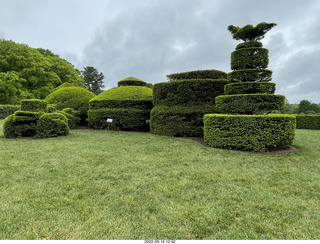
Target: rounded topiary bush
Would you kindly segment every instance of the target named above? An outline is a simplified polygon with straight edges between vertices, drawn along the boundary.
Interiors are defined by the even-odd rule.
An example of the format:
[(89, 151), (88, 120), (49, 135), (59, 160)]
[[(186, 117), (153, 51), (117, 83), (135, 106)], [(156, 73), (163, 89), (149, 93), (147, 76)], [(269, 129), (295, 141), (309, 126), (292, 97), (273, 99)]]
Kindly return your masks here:
[(86, 124), (87, 114), (87, 112), (89, 108), (89, 101), (96, 96), (95, 95), (95, 94), (91, 92), (84, 88), (78, 87), (65, 87), (57, 90), (51, 93), (46, 99), (46, 101), (50, 104), (56, 104), (58, 110), (62, 110), (65, 108), (71, 108), (75, 110), (79, 111), (79, 116), (81, 120), (80, 124)]
[(153, 106), (152, 89), (141, 86), (123, 86), (121, 87), (116, 87), (103, 92), (91, 100), (89, 104), (90, 108), (88, 112), (88, 118), (89, 126), (98, 129), (127, 130), (133, 130), (137, 131), (144, 130), (149, 130), (148, 120), (150, 119), (150, 112)]
[(147, 86), (147, 83), (137, 78), (133, 77), (130, 77), (126, 78), (118, 82), (118, 85), (119, 87), (124, 86)]
[(69, 133), (68, 120), (66, 116), (60, 113), (45, 113), (40, 117), (36, 127), (36, 138), (46, 138), (50, 137), (63, 136), (68, 134)]
[(179, 80), (194, 79), (227, 79), (227, 73), (224, 72), (219, 70), (199, 70), (195, 71), (192, 71), (177, 73), (167, 75), (167, 78), (171, 81)]

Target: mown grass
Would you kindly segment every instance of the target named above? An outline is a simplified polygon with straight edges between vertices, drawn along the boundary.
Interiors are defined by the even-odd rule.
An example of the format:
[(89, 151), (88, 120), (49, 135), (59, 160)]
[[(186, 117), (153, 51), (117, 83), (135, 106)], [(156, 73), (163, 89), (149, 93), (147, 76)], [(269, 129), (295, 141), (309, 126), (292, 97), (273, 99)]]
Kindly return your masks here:
[(5, 139), (0, 127), (0, 239), (320, 239), (320, 213), (319, 209), (320, 191), (320, 131), (297, 130), (294, 145), (301, 149), (296, 153), (289, 155), (267, 155), (209, 148), (191, 140), (152, 135), (148, 133), (122, 132), (99, 130), (72, 130), (70, 136), (47, 139)]

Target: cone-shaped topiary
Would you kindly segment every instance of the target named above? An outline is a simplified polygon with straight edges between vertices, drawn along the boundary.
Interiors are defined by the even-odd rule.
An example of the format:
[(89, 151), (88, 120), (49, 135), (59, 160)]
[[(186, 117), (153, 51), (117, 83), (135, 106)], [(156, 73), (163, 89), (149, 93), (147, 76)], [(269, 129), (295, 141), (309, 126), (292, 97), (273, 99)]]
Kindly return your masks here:
[(216, 97), (215, 99), (218, 112), (231, 115), (212, 114), (204, 116), (204, 139), (207, 144), (214, 147), (252, 151), (268, 151), (277, 148), (281, 148), (291, 145), (294, 137), (295, 127), (295, 117), (282, 115), (280, 116), (272, 115), (264, 115), (274, 110), (279, 110), (283, 108), (285, 103), (285, 97), (280, 95), (274, 95), (275, 89), (275, 83), (270, 83), (272, 71), (266, 69), (269, 63), (268, 50), (262, 47), (262, 43), (257, 41), (263, 38), (266, 32), (277, 24), (260, 23), (255, 27), (248, 25), (242, 28), (229, 25), (228, 29), (236, 40), (241, 40), (246, 41), (237, 46), (235, 51), (231, 55), (231, 69), (233, 70), (228, 76), (229, 84), (225, 86), (225, 95)]
[(103, 92), (94, 98), (89, 102), (90, 108), (88, 115), (89, 126), (98, 129), (126, 130), (141, 131), (145, 131), (149, 130), (149, 126), (150, 112), (153, 106), (152, 89), (144, 86), (123, 86), (119, 87), (116, 87)]

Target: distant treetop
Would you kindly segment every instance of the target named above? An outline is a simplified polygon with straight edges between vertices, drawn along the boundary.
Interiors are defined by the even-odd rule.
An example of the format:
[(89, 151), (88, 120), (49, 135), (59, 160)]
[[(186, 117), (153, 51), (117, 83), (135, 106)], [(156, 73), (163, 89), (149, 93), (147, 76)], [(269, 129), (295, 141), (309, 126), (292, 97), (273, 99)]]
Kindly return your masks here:
[(247, 25), (243, 27), (239, 27), (231, 25), (228, 26), (228, 29), (231, 33), (234, 39), (239, 40), (243, 40), (244, 42), (253, 41), (257, 41), (261, 40), (268, 31), (272, 28), (278, 24), (272, 23), (267, 23), (263, 22), (261, 23), (260, 23), (255, 27), (251, 25)]

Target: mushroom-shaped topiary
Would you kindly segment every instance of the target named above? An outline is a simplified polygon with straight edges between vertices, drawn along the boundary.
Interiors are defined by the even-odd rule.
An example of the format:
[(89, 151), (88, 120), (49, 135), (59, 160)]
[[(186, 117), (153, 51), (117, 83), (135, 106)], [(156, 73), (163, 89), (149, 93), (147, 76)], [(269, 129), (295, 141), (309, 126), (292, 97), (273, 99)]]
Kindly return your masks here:
[(133, 77), (130, 77), (126, 78), (118, 82), (118, 85), (119, 87), (124, 86), (147, 86), (147, 83), (137, 78)]
[(141, 86), (125, 86), (121, 87), (116, 87), (103, 92), (94, 98), (89, 103), (90, 109), (88, 112), (88, 116), (89, 126), (98, 129), (127, 130), (132, 130), (136, 131), (145, 130), (149, 130), (149, 126), (148, 121), (150, 117), (150, 112), (153, 106), (152, 89)]
[(89, 101), (96, 96), (95, 95), (95, 94), (91, 92), (84, 88), (78, 87), (65, 87), (57, 90), (56, 90), (50, 94), (49, 94), (45, 100), (50, 104), (56, 104), (58, 110), (62, 110), (65, 108), (71, 108), (75, 110), (79, 111), (79, 116), (81, 120), (80, 124), (86, 124), (87, 114), (87, 112), (89, 108)]

